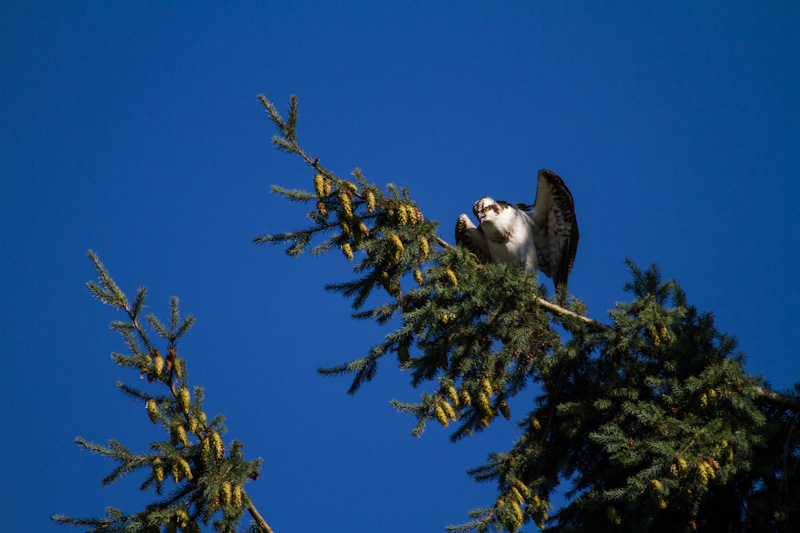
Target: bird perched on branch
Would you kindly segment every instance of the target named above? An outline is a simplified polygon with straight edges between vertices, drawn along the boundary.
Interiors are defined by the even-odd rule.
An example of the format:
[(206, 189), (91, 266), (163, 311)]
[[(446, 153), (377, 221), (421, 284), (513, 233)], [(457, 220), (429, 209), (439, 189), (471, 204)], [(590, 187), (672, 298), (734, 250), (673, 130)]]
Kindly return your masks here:
[(548, 170), (543, 169), (538, 172), (537, 194), (534, 204), (510, 204), (504, 201), (497, 201), (487, 196), (480, 199), (473, 205), (473, 212), (480, 223), (477, 228), (466, 214), (460, 215), (456, 227), (456, 243), (465, 246), (482, 262), (508, 263), (523, 266), (527, 274), (539, 270), (554, 281), (555, 286), (566, 283), (574, 262), (579, 236), (572, 195), (560, 177)]

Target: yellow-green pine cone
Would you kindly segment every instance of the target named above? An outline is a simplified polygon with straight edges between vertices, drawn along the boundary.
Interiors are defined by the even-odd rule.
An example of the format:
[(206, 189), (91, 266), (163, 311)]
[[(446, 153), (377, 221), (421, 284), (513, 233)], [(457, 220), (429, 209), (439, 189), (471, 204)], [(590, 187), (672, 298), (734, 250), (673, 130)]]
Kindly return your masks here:
[(418, 207), (414, 206), (412, 208), (414, 217), (416, 218), (416, 222), (419, 223), (424, 222), (424, 217), (421, 211)]
[(398, 262), (404, 250), (404, 246), (399, 236), (393, 233), (390, 237), (391, 244), (394, 250), (394, 263)]
[(428, 242), (425, 236), (420, 236), (419, 240), (420, 248), (420, 258), (425, 260), (428, 256), (430, 251)]
[(176, 359), (174, 367), (175, 369), (176, 376), (179, 380), (183, 380), (185, 376), (185, 359)]
[(423, 286), (424, 282), (422, 274), (420, 270), (418, 269), (414, 269), (413, 275), (416, 282), (417, 282), (419, 286)]
[(352, 192), (353, 193), (357, 193), (358, 191), (358, 186), (353, 183), (349, 181), (345, 180), (341, 180), (341, 182), (340, 186)]
[(478, 402), (477, 407), (481, 415), (487, 418), (491, 419), (494, 415), (494, 411), (492, 408), (491, 403), (488, 397), (482, 392), (478, 396)]
[(220, 487), (219, 493), (220, 499), (225, 505), (229, 505), (231, 503), (232, 495), (232, 487), (230, 481), (223, 481)]
[(197, 415), (199, 421), (201, 425), (205, 425), (207, 421), (206, 413), (204, 411), (200, 411)]
[(526, 485), (521, 481), (518, 479), (514, 479), (513, 484), (514, 487), (526, 498), (530, 496), (530, 491)]
[(678, 458), (677, 463), (678, 469), (679, 471), (683, 471), (687, 469), (688, 465), (686, 460), (685, 459), (681, 457), (682, 458)]
[(323, 191), (325, 196), (329, 196), (332, 192), (332, 188), (331, 184), (329, 180), (324, 180), (324, 184)]
[(372, 191), (367, 191), (365, 196), (366, 206), (369, 213), (373, 212), (375, 208), (375, 197)]
[(350, 237), (352, 233), (349, 225), (346, 221), (342, 220), (340, 223), (340, 227), (342, 232), (342, 235), (349, 238)]
[(224, 444), (219, 434), (215, 431), (211, 431), (210, 434), (212, 448), (215, 452), (217, 459), (221, 459), (224, 455)]
[(345, 190), (340, 188), (339, 191), (338, 197), (341, 207), (342, 218), (346, 220), (350, 220), (353, 216), (352, 207), (350, 200)]
[(518, 529), (522, 522), (523, 518), (523, 514), (519, 504), (517, 502), (513, 502), (512, 508), (515, 518), (516, 528)]
[(445, 270), (445, 274), (448, 280), (453, 286), (457, 286), (458, 285), (458, 281), (456, 276), (452, 270), (448, 268), (446, 269)]
[(157, 354), (154, 358), (153, 360), (155, 373), (160, 376), (161, 372), (163, 371), (164, 365), (164, 360), (161, 356)]
[(452, 385), (447, 385), (446, 392), (448, 397), (451, 403), (455, 406), (459, 406), (459, 399), (458, 394), (456, 390)]
[(498, 408), (501, 413), (507, 420), (511, 420), (511, 415), (510, 410), (505, 400), (500, 400), (498, 403)]
[(242, 507), (242, 488), (239, 484), (232, 487), (232, 495), (231, 502), (234, 507)]
[(316, 205), (316, 209), (319, 215), (323, 217), (323, 218), (327, 218), (328, 214), (328, 212), (324, 202), (320, 201), (318, 201)]
[(488, 378), (484, 378), (481, 383), (482, 389), (484, 393), (487, 397), (491, 397), (494, 393), (492, 385), (489, 379)]
[(399, 204), (397, 211), (398, 221), (400, 225), (408, 225), (408, 213), (407, 208), (405, 204)]
[(523, 505), (524, 501), (523, 497), (519, 490), (515, 487), (512, 487), (509, 492), (509, 497), (519, 505)]
[(159, 414), (157, 406), (155, 399), (149, 399), (146, 404), (147, 413), (150, 419), (153, 423), (157, 423), (159, 418)]
[(346, 242), (346, 243), (342, 244), (341, 249), (348, 261), (352, 261), (353, 259), (353, 253), (352, 248), (350, 244)]
[(146, 373), (149, 369), (152, 364), (153, 361), (151, 356), (146, 354), (145, 359), (145, 363), (143, 367), (141, 367), (141, 370), (142, 374)]
[(369, 230), (366, 225), (360, 217), (354, 217), (354, 224), (357, 228), (360, 233), (365, 236), (369, 235)]
[(161, 459), (157, 457), (154, 460), (152, 464), (153, 473), (158, 482), (163, 482), (164, 478), (164, 474), (163, 465)]
[(314, 185), (317, 196), (325, 196), (325, 179), (322, 173), (317, 173), (314, 178)]
[(437, 404), (434, 409), (434, 415), (438, 422), (444, 427), (448, 427), (449, 421), (441, 405)]
[(656, 479), (652, 479), (650, 483), (652, 488), (656, 491), (660, 491), (662, 485), (660, 481)]
[(176, 442), (180, 443), (187, 447), (188, 443), (188, 439), (184, 427), (180, 424), (176, 424), (173, 431), (175, 436), (174, 438)]
[(177, 461), (172, 464), (171, 473), (172, 479), (174, 483), (179, 483), (182, 479), (182, 470)]
[(184, 414), (188, 414), (190, 406), (190, 393), (188, 389), (185, 384), (184, 384), (179, 391), (178, 396), (178, 402), (179, 406), (184, 413)]
[(534, 417), (532, 417), (530, 421), (531, 428), (536, 431), (538, 431), (541, 429), (541, 425), (538, 419)]
[(197, 419), (193, 416), (189, 418), (188, 427), (189, 432), (196, 434), (198, 430), (199, 425)]
[(453, 408), (449, 402), (445, 401), (444, 400), (441, 404), (444, 412), (449, 419), (454, 421), (457, 420), (456, 414)]
[(461, 391), (461, 400), (465, 406), (469, 406), (468, 407), (472, 405), (472, 399), (470, 393), (465, 389)]
[(183, 457), (179, 457), (176, 463), (178, 464), (182, 474), (186, 479), (191, 480), (193, 479), (193, 475), (190, 467), (187, 461)]

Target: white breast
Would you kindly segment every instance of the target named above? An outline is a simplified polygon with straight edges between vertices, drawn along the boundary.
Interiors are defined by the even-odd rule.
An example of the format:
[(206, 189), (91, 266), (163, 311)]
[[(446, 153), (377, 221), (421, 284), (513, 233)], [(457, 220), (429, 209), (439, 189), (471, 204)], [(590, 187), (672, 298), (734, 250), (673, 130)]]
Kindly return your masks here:
[(493, 262), (523, 265), (527, 273), (535, 272), (537, 268), (537, 260), (533, 238), (533, 233), (529, 224), (528, 217), (515, 208), (508, 208), (503, 210), (492, 220), (484, 221), (481, 227), (486, 235)]

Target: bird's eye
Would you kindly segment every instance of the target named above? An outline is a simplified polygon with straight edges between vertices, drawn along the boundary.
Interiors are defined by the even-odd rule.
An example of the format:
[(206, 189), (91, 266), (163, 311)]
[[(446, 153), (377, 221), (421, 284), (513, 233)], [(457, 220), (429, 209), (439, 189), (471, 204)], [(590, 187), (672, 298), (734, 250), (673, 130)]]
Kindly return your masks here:
[(485, 206), (482, 210), (483, 213), (487, 212), (488, 210), (487, 206), (486, 208)]

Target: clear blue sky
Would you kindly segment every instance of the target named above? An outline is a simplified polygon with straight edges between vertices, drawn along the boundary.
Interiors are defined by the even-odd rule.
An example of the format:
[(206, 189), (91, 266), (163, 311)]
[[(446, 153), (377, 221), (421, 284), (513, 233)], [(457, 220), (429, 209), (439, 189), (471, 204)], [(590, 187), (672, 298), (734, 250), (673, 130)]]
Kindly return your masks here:
[(510, 422), (454, 446), (438, 425), (418, 440), (407, 436), (415, 421), (392, 410), (390, 399), (414, 401), (419, 395), (390, 364), (355, 397), (346, 396), (347, 380), (318, 378), (314, 369), (362, 356), (386, 331), (349, 320), (349, 302), (321, 290), (326, 282), (347, 279), (349, 266), (340, 255), (290, 260), (279, 249), (255, 247), (250, 238), (303, 225), (303, 211), (268, 193), (269, 184), (311, 188), (312, 175), (298, 159), (279, 153), (268, 143), (273, 130), (255, 97), (263, 92), (283, 110), (291, 93), (300, 97), (299, 140), (325, 166), (345, 176), (357, 165), (375, 183), (407, 184), (427, 217), (442, 220), (442, 236), (451, 241), (454, 220), (484, 194), (514, 202), (532, 202), (536, 169), (549, 167), (563, 177), (574, 195), (582, 235), (570, 286), (597, 319), (626, 296), (624, 257), (661, 266), (665, 276), (679, 278), (693, 304), (716, 315), (719, 328), (738, 337), (750, 372), (764, 375), (779, 389), (800, 381), (800, 356), (796, 345), (800, 250), (800, 4), (796, 2), (537, 2), (449, 3), (179, 2), (5, 2), (0, 5), (0, 275), (3, 434), (0, 443), (1, 513), (6, 531), (52, 531), (49, 514), (95, 515), (111, 504), (132, 512), (143, 502), (136, 477), (107, 488), (99, 484), (112, 465), (72, 445), (75, 435), (103, 443), (114, 437), (141, 451), (158, 434), (141, 408), (121, 396), (113, 384), (138, 379), (113, 365), (107, 355), (124, 347), (106, 325), (118, 315), (90, 298), (84, 282), (95, 277), (84, 252), (94, 248), (129, 294), (140, 285), (150, 286), (149, 310), (164, 315), (173, 293), (199, 322), (182, 346), (194, 382), (206, 386), (208, 412), (227, 414), (231, 436), (244, 441), (246, 455), (265, 459), (262, 477), (247, 489), (276, 533), (327, 531), (367, 532), (434, 531), (465, 521), (467, 510), (493, 502), (494, 486), (474, 484), (464, 471), (512, 445), (516, 427)]

